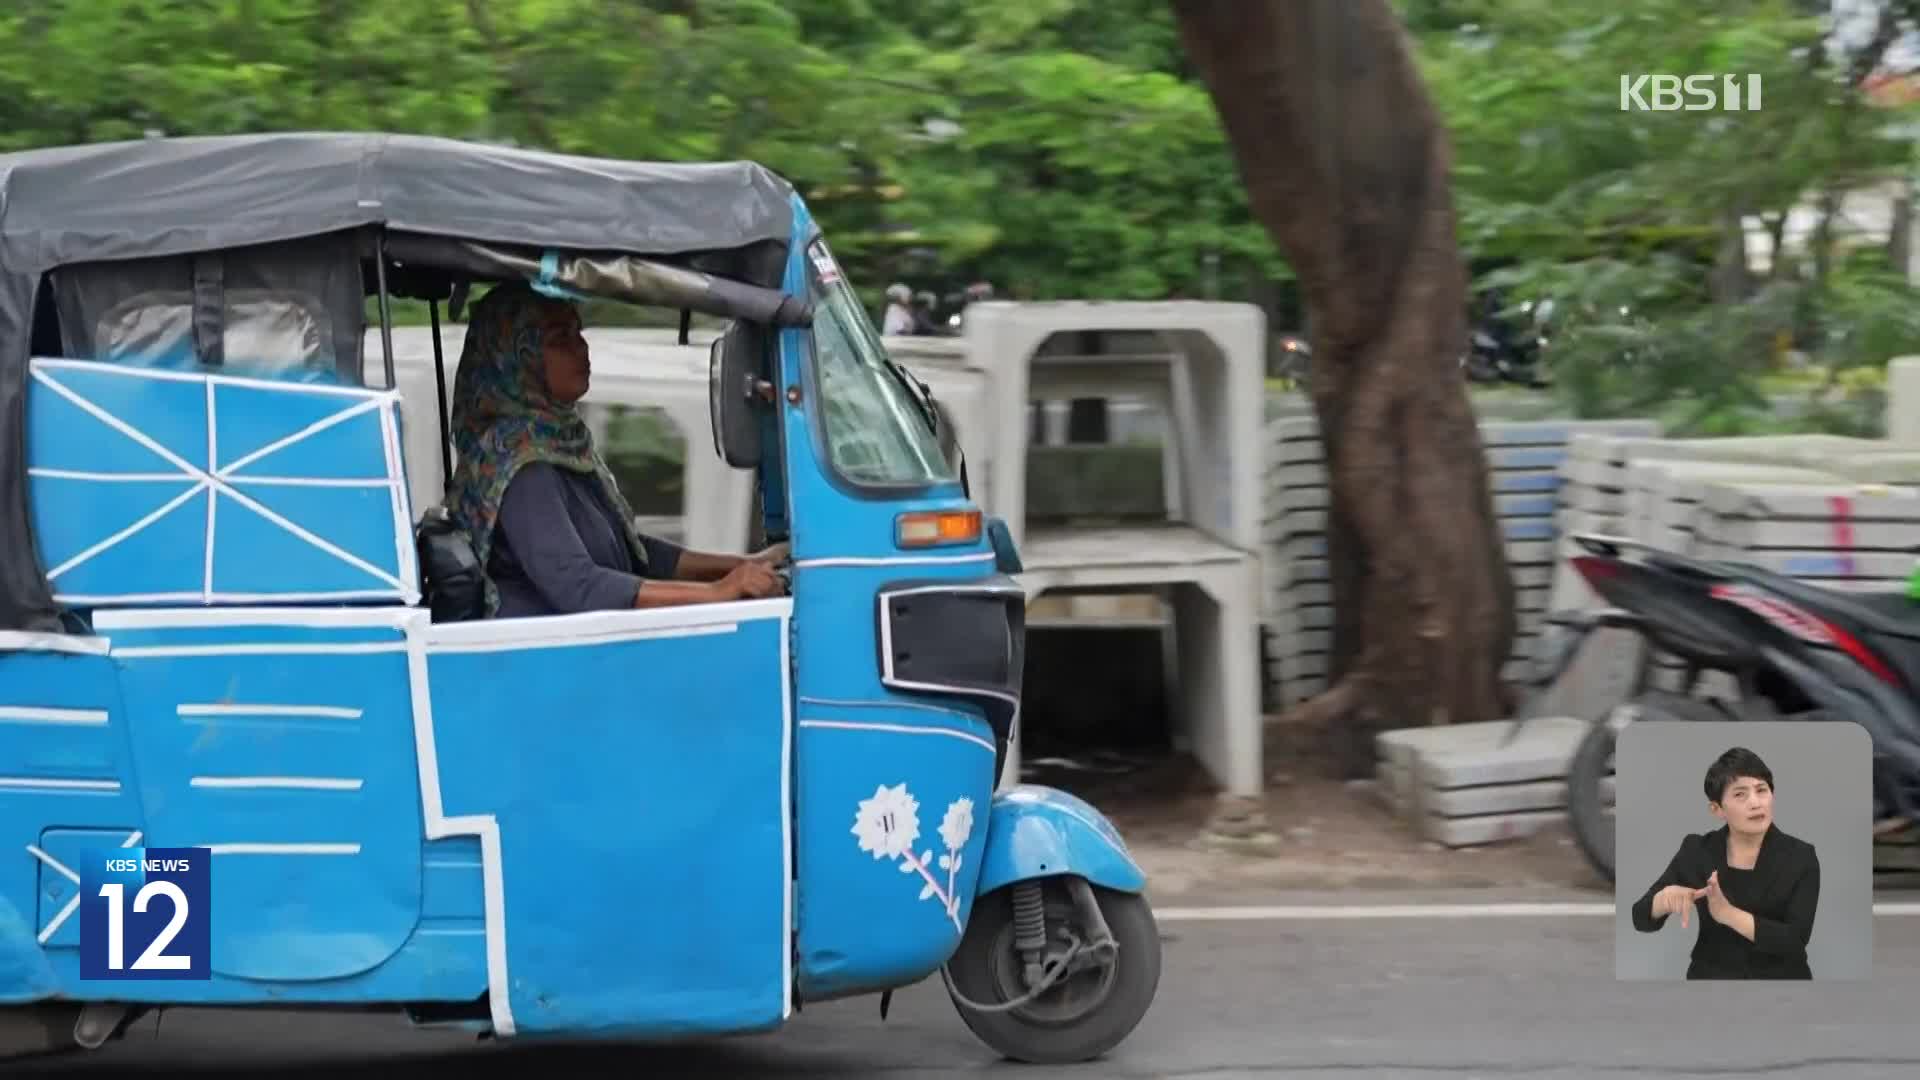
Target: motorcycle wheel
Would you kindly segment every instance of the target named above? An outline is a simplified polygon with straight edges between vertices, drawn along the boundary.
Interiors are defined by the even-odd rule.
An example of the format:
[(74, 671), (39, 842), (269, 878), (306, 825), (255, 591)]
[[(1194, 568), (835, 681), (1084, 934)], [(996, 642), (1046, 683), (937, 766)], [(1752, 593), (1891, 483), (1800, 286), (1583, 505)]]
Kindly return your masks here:
[[(1119, 949), (1111, 959), (1069, 966), (1066, 977), (1033, 1000), (1010, 1009), (1007, 1005), (1027, 995), (1017, 950), (1011, 886), (999, 889), (977, 899), (957, 951), (949, 961), (950, 995), (963, 1022), (983, 1043), (1009, 1059), (1032, 1064), (1064, 1064), (1085, 1062), (1101, 1056), (1123, 1041), (1146, 1014), (1158, 988), (1162, 956), (1158, 930), (1146, 897), (1093, 887), (1095, 901)], [(1088, 935), (1060, 878), (1041, 881), (1046, 924), (1055, 934), (1068, 928), (1084, 940)], [(969, 1007), (968, 1002), (986, 1005), (996, 1011), (981, 1012)]]
[(1649, 691), (1615, 709), (1593, 724), (1570, 761), (1567, 792), (1569, 820), (1576, 842), (1589, 862), (1609, 883), (1614, 882), (1616, 865), (1614, 801), (1611, 795), (1616, 744), (1620, 732), (1627, 724), (1644, 720), (1690, 721), (1726, 721), (1734, 718), (1717, 703), (1663, 691)]

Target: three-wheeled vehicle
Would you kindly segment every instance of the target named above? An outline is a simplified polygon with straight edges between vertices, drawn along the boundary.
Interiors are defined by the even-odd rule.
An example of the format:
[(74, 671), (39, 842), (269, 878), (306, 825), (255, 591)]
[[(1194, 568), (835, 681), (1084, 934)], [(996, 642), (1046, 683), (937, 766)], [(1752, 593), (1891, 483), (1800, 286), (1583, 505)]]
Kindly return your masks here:
[[(783, 179), (752, 163), (660, 164), (578, 158), (405, 135), (293, 134), (152, 140), (0, 155), (0, 1037), (11, 1052), (98, 1046), (146, 1009), (189, 1006), (368, 1007), (494, 1035), (654, 1039), (773, 1030), (805, 1003), (882, 993), (941, 974), (964, 1022), (997, 1052), (1028, 1061), (1089, 1060), (1127, 1037), (1156, 993), (1161, 954), (1141, 871), (1106, 818), (1066, 792), (998, 781), (1020, 713), (1024, 607), (1013, 544), (969, 499), (963, 464), (943, 457), (927, 390), (888, 357), (802, 200)], [(438, 594), (476, 569), (464, 537), (411, 506), (404, 471), (450, 464), (403, 460), (390, 324), (399, 297), (441, 305), (510, 279), (556, 295), (631, 301), (732, 320), (712, 350), (711, 405), (715, 452), (756, 476), (762, 534), (791, 544), (785, 597), (513, 620), (464, 617)], [(83, 975), (82, 859), (164, 847), (204, 848), (210, 862), (204, 978)]]

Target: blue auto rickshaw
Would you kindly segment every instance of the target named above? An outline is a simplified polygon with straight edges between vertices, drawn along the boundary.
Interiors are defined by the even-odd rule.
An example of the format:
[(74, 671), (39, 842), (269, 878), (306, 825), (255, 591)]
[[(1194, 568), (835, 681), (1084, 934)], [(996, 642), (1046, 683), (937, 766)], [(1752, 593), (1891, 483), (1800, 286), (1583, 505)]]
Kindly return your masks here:
[[(205, 1005), (388, 1009), (493, 1036), (655, 1039), (767, 1031), (817, 1001), (888, 992), (940, 973), (966, 1024), (997, 1052), (1029, 1061), (1086, 1061), (1127, 1037), (1156, 993), (1161, 955), (1140, 869), (1103, 815), (1061, 790), (998, 782), (1020, 715), (1024, 604), (1012, 542), (970, 501), (963, 462), (944, 458), (929, 392), (888, 356), (803, 201), (782, 178), (755, 164), (634, 164), (395, 134), (279, 134), (88, 145), (0, 156), (0, 1040), (9, 1053), (97, 1047), (148, 1009)], [(403, 459), (390, 327), (396, 301), (425, 301), (434, 323), (473, 290), (517, 279), (554, 294), (656, 306), (731, 321), (711, 352), (714, 451), (757, 478), (759, 533), (792, 544), (785, 597), (517, 620), (473, 618), (452, 599), (478, 572), (462, 536), (409, 500), (406, 470), (449, 466)], [(168, 913), (178, 890), (136, 885), (140, 917), (204, 928), (192, 947), (164, 933), (99, 969), (101, 852), (204, 852), (209, 880), (198, 922)]]

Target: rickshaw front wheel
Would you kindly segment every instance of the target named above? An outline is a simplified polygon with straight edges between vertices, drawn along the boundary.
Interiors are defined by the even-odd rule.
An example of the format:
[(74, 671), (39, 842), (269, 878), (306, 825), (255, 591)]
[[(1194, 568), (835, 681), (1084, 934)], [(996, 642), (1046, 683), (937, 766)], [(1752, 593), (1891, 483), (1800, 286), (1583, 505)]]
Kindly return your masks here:
[[(964, 1023), (986, 1044), (1009, 1059), (1038, 1064), (1076, 1063), (1095, 1059), (1123, 1041), (1144, 1017), (1156, 993), (1162, 967), (1158, 929), (1146, 897), (1095, 887), (1078, 878), (1056, 877), (1005, 886), (977, 899), (958, 948), (945, 969), (948, 990)], [(1105, 932), (1082, 912), (1086, 903), (1096, 904)], [(1043, 932), (1046, 945), (1040, 950), (1022, 950)], [(1044, 930), (1034, 914), (1044, 910)]]

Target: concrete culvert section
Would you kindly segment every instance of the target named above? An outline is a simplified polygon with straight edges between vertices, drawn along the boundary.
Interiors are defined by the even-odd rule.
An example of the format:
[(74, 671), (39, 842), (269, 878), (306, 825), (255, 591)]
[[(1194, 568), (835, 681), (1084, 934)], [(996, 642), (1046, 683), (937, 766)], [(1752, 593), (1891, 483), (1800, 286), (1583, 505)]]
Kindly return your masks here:
[[(1075, 742), (1190, 752), (1216, 785), (1235, 795), (1256, 795), (1261, 785), (1259, 630), (1265, 324), (1251, 304), (1184, 302), (980, 303), (967, 309), (966, 350), (990, 371), (996, 422), (989, 512), (1005, 518), (1022, 552), (1030, 621), (1024, 755)], [(1071, 772), (1047, 778), (1074, 787)], [(1157, 686), (1141, 684), (1145, 673), (1158, 673)]]

